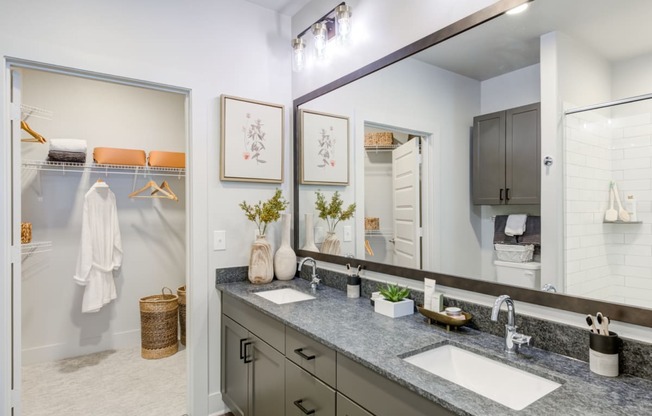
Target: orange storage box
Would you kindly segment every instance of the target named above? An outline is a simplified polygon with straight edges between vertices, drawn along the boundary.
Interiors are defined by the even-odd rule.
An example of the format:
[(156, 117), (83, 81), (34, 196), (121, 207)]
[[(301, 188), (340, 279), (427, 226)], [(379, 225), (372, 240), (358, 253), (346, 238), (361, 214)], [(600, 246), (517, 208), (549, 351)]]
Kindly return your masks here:
[(146, 162), (146, 155), (144, 150), (132, 149), (126, 149), (102, 147), (95, 147), (93, 153), (93, 158), (96, 163), (101, 164), (123, 165), (138, 166), (145, 166)]
[(148, 162), (149, 166), (156, 167), (181, 168), (185, 168), (185, 153), (181, 152), (177, 152), (157, 151), (154, 150), (149, 152)]

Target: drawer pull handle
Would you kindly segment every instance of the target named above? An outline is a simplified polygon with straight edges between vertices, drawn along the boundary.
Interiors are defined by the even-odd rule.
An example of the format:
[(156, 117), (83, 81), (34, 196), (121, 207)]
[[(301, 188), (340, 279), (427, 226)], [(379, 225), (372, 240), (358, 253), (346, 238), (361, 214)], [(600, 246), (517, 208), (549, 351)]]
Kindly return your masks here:
[(297, 406), (304, 414), (309, 415), (316, 413), (314, 409), (309, 410), (304, 407), (303, 406), (302, 404), (303, 400), (301, 399), (302, 400), (297, 400), (293, 402), (295, 406)]
[(306, 360), (311, 360), (316, 358), (316, 356), (315, 355), (311, 355), (309, 356), (303, 353), (303, 348), (297, 348), (299, 349), (295, 349), (294, 352), (301, 357)]
[(253, 342), (245, 342), (244, 345), (244, 363), (249, 363), (253, 361), (253, 360), (247, 352), (247, 347), (253, 344), (251, 343)]
[(243, 343), (248, 340), (245, 338), (241, 339), (240, 340), (240, 358), (242, 361), (245, 357), (244, 349), (243, 348)]

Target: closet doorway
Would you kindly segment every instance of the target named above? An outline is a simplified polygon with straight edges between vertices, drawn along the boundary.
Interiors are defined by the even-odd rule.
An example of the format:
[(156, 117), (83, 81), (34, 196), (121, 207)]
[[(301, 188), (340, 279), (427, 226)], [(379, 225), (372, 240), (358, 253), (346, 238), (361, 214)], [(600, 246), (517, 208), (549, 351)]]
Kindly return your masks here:
[[(141, 330), (139, 298), (159, 294), (165, 286), (176, 294), (178, 289), (186, 285), (189, 253), (185, 167), (151, 166), (139, 156), (126, 167), (121, 161), (109, 160), (102, 164), (93, 163), (96, 148), (135, 149), (139, 155), (151, 156), (153, 151), (186, 153), (188, 140), (188, 90), (46, 67), (26, 65), (11, 67), (14, 108), (20, 108), (21, 126), (13, 125), (14, 164), (19, 161), (14, 187), (14, 225), (30, 234), (21, 247), (21, 263), (14, 270), (13, 298), (14, 332), (14, 380), (20, 382), (19, 416), (57, 415), (182, 415), (187, 412), (188, 365), (185, 346), (180, 343), (178, 352), (165, 358), (147, 360), (141, 357)], [(75, 283), (83, 226), (85, 195), (100, 180), (114, 193), (120, 234), (122, 257), (121, 265), (113, 274), (117, 297), (96, 312), (82, 312), (85, 287)], [(86, 149), (74, 148), (66, 155), (53, 153), (53, 139), (74, 139), (70, 141), (55, 140), (58, 146), (86, 144)], [(138, 199), (129, 197), (144, 188)], [(65, 157), (77, 157), (71, 163)]]

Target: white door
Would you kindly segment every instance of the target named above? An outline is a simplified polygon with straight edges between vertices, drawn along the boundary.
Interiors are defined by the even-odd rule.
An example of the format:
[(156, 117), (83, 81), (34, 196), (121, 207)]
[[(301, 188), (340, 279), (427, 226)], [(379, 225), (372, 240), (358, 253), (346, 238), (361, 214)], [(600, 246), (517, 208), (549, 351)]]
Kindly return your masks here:
[(21, 114), (21, 74), (15, 70), (11, 70), (11, 106), (10, 110), (11, 118), (11, 146), (12, 158), (14, 162), (11, 171), (12, 193), (12, 202), (11, 225), (12, 229), (11, 240), (12, 263), (10, 278), (12, 283), (11, 300), (12, 318), (11, 322), (12, 352), (11, 398), (13, 410), (13, 415), (21, 415), (20, 393), (21, 381), (21, 352), (22, 348), (21, 337), (21, 228), (21, 167), (20, 163), (21, 157), (21, 132), (20, 128)]
[(420, 193), (420, 166), (419, 137), (415, 137), (392, 151), (392, 169), (393, 203), (395, 265), (420, 269), (421, 265)]

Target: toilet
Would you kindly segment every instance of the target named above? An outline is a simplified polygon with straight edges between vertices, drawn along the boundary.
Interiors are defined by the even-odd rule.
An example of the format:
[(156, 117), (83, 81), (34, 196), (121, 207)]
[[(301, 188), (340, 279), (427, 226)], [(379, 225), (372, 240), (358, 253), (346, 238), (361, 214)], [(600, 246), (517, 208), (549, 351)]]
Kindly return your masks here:
[(540, 289), (540, 276), (541, 262), (513, 262), (497, 260), (494, 260), (494, 264), (496, 269), (497, 282), (504, 284), (534, 289)]

